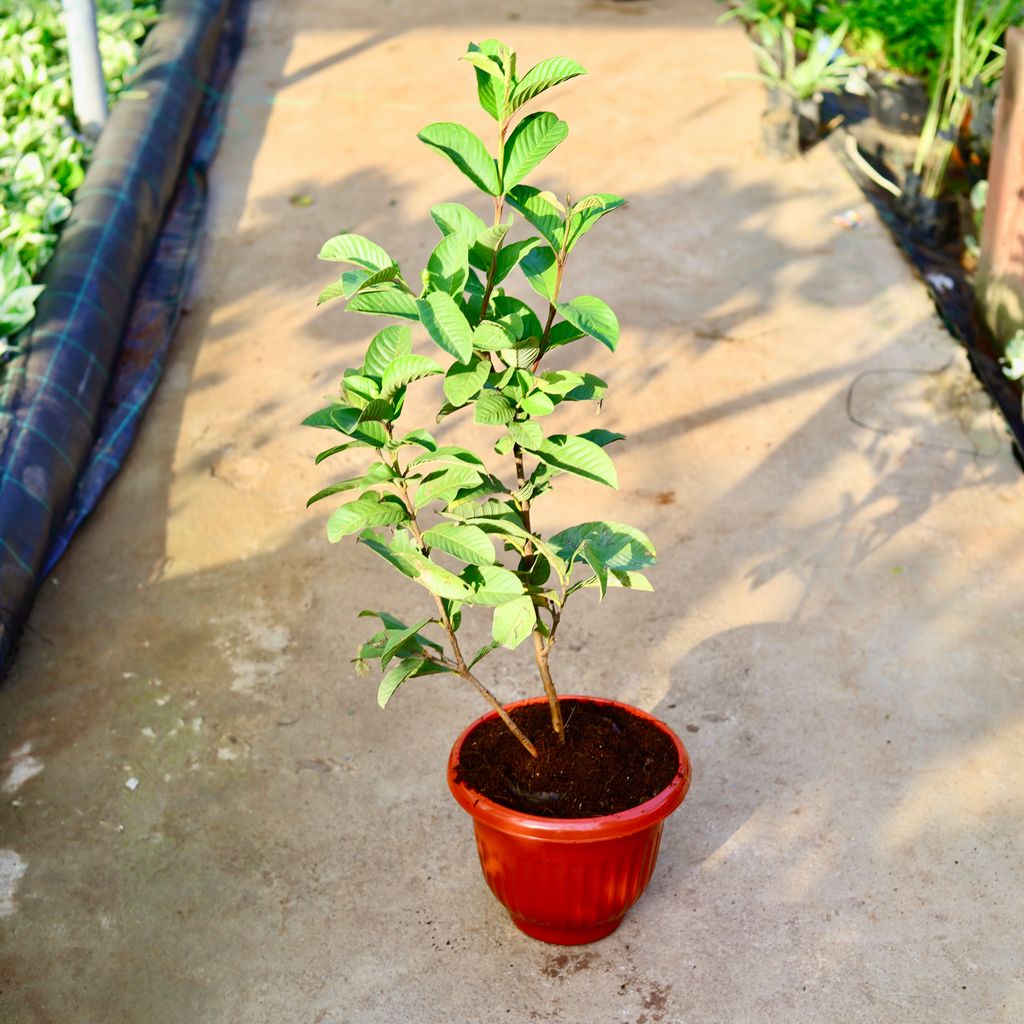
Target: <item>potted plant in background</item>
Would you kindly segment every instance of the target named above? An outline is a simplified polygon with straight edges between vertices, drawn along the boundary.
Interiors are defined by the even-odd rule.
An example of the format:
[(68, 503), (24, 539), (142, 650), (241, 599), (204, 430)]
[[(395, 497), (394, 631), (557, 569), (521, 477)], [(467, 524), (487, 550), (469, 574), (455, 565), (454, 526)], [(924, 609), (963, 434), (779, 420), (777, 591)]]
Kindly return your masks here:
[(757, 73), (732, 73), (728, 77), (736, 79), (752, 79), (762, 82), (767, 90), (766, 108), (762, 116), (762, 146), (767, 155), (783, 159), (791, 159), (798, 155), (801, 143), (808, 145), (816, 141), (821, 132), (820, 105), (823, 93), (842, 92), (860, 66), (860, 62), (841, 51), (847, 27), (843, 24), (830, 34), (816, 27), (810, 35), (806, 55), (799, 57), (792, 19), (784, 19), (775, 30), (781, 57), (766, 44), (751, 41), (759, 69)]
[[(490, 223), (459, 203), (442, 202), (430, 211), (442, 235), (414, 289), (385, 249), (357, 234), (340, 235), (325, 242), (319, 258), (351, 265), (319, 298), (346, 300), (348, 310), (398, 320), (372, 337), (361, 365), (345, 371), (338, 395), (304, 422), (341, 435), (316, 461), (361, 448), (370, 460), (359, 473), (320, 490), (308, 503), (349, 495), (327, 520), (330, 541), (353, 535), (395, 570), (425, 589), (433, 609), (411, 625), (384, 611), (367, 611), (382, 627), (360, 648), (356, 665), (380, 664), (378, 703), (385, 707), (402, 685), (428, 675), (451, 674), (470, 684), (492, 709), (462, 733), (449, 758), (449, 785), (456, 799), (473, 816), (484, 876), (519, 928), (538, 938), (566, 944), (592, 941), (613, 930), (649, 881), (665, 818), (684, 798), (691, 773), (684, 746), (668, 727), (633, 707), (591, 698), (558, 696), (549, 663), (570, 602), (611, 589), (651, 590), (643, 571), (655, 563), (655, 551), (645, 534), (626, 524), (590, 521), (545, 537), (536, 507), (564, 473), (616, 488), (616, 471), (605, 449), (623, 436), (600, 428), (569, 435), (551, 427), (549, 418), (565, 403), (602, 401), (606, 383), (592, 373), (550, 368), (550, 355), (588, 338), (615, 351), (620, 325), (609, 306), (594, 295), (565, 296), (562, 273), (575, 247), (603, 217), (624, 205), (623, 198), (604, 192), (564, 201), (523, 181), (568, 134), (567, 124), (548, 111), (523, 114), (524, 107), (548, 89), (585, 73), (579, 63), (563, 57), (548, 58), (520, 75), (514, 51), (494, 39), (471, 45), (464, 59), (474, 67), (480, 106), (494, 121), (495, 155), (471, 129), (453, 122), (431, 123), (418, 134), (423, 143), (452, 162), (488, 200)], [(480, 678), (480, 665), (493, 650), (530, 647), (544, 696), (505, 707)], [(475, 424), (489, 451), (441, 443), (423, 425), (399, 426), (407, 391), (441, 381), (437, 421), (458, 416)], [(473, 653), (463, 648), (462, 618), (476, 611), (491, 616), (491, 641)], [(541, 304), (541, 312), (509, 291), (509, 276), (518, 269)], [(510, 208), (520, 214), (535, 234), (512, 241)], [(414, 351), (414, 331), (434, 346), (429, 357)]]
[(1001, 77), (1005, 61), (1005, 52), (1000, 44), (1007, 28), (1022, 16), (1020, 0), (955, 0), (945, 39), (942, 61), (934, 81), (930, 106), (919, 137), (912, 170), (904, 183), (902, 201), (903, 211), (916, 235), (928, 243), (939, 244), (948, 240), (958, 225), (956, 201), (943, 196), (948, 168), (965, 126), (974, 97)]

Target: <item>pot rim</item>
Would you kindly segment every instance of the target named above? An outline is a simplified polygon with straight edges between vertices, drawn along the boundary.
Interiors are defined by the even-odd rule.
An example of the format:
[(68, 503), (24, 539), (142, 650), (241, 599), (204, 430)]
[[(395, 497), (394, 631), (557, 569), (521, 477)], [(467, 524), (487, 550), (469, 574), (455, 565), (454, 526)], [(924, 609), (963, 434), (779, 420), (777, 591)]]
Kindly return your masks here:
[[(690, 786), (692, 771), (688, 754), (681, 740), (673, 730), (658, 718), (634, 706), (614, 700), (586, 695), (560, 695), (560, 700), (576, 700), (604, 706), (614, 706), (653, 723), (671, 739), (676, 747), (679, 763), (676, 773), (669, 785), (654, 797), (638, 806), (614, 814), (585, 818), (552, 818), (521, 812), (501, 805), (456, 781), (455, 772), (462, 746), (470, 734), (483, 723), (497, 718), (497, 712), (492, 710), (468, 725), (454, 743), (449, 757), (447, 773), (448, 786), (456, 800), (475, 820), (507, 833), (556, 841), (577, 842), (596, 841), (627, 836), (661, 822), (681, 804)], [(545, 696), (534, 696), (505, 705), (506, 710), (548, 701)]]

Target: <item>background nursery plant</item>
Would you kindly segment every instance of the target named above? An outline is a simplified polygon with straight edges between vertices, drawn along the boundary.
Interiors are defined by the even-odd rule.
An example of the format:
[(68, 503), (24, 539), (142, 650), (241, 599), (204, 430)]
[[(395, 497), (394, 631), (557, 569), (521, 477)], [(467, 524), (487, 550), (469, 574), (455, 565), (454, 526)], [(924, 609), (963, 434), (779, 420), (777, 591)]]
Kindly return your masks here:
[[(357, 495), (331, 513), (326, 530), (332, 543), (352, 534), (401, 573), (427, 589), (434, 602), (433, 614), (409, 625), (386, 612), (361, 612), (379, 618), (382, 628), (360, 649), (358, 663), (380, 662), (379, 703), (383, 708), (405, 680), (441, 673), (455, 674), (475, 686), (532, 756), (537, 749), (478, 676), (480, 662), (495, 649), (530, 643), (556, 735), (564, 742), (564, 724), (549, 662), (567, 602), (583, 589), (652, 589), (642, 571), (655, 563), (654, 548), (641, 531), (617, 522), (584, 522), (545, 538), (535, 519), (535, 504), (564, 472), (617, 488), (616, 470), (605, 449), (623, 435), (597, 428), (573, 435), (552, 430), (550, 416), (565, 402), (601, 402), (607, 384), (594, 374), (544, 368), (553, 351), (589, 337), (614, 351), (620, 334), (617, 319), (607, 303), (592, 295), (563, 296), (563, 271), (574, 248), (600, 219), (626, 202), (613, 194), (597, 193), (564, 201), (523, 181), (567, 136), (568, 125), (551, 112), (521, 113), (526, 105), (549, 89), (586, 72), (565, 56), (545, 59), (520, 76), (514, 51), (494, 39), (470, 45), (464, 59), (474, 66), (480, 105), (495, 123), (496, 156), (471, 129), (453, 122), (430, 123), (417, 137), (449, 160), (489, 199), (490, 224), (464, 205), (444, 201), (430, 210), (441, 235), (415, 290), (383, 247), (357, 234), (338, 235), (325, 243), (318, 258), (351, 265), (318, 301), (343, 298), (348, 310), (407, 322), (386, 327), (371, 339), (362, 365), (345, 371), (338, 396), (303, 422), (342, 434), (340, 442), (317, 455), (317, 463), (355, 447), (374, 453), (363, 474), (330, 485), (311, 497), (308, 504), (339, 494)], [(484, 456), (464, 447), (440, 444), (426, 428), (398, 426), (408, 387), (441, 376), (444, 396), (436, 421), (455, 415), (471, 417), (505, 463), (505, 473), (491, 471)], [(490, 610), (492, 641), (471, 655), (459, 644), (463, 614), (472, 609)], [(508, 278), (517, 267), (542, 304), (541, 312), (509, 292)], [(519, 212), (536, 233), (512, 242), (510, 208)], [(414, 324), (436, 345), (435, 358), (413, 353)]]

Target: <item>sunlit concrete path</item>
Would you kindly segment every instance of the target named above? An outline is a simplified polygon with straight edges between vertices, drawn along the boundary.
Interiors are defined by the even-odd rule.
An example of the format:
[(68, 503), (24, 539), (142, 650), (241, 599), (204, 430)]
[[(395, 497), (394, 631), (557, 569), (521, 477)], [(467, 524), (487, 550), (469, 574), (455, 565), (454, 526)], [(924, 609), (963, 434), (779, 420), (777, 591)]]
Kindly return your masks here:
[[(759, 87), (722, 80), (751, 62), (742, 32), (712, 25), (719, 8), (709, 0), (529, 0), (516, 6), (434, 0), (360, 4), (342, 0), (256, 0), (214, 187), (203, 267), (165, 379), (125, 469), (41, 595), (0, 709), (0, 1018), (7, 1024), (262, 1022), (277, 1024), (427, 1024), (555, 1021), (559, 1024), (823, 1024), (1013, 1024), (1023, 1019), (1024, 663), (1021, 656), (1024, 486), (1002, 431), (899, 253), (825, 148), (787, 167), (757, 157)], [(623, 321), (619, 354), (578, 346), (571, 358), (612, 385), (597, 425), (581, 409), (563, 425), (621, 430), (618, 491), (564, 484), (540, 529), (601, 517), (636, 522), (659, 546), (654, 595), (612, 594), (568, 620), (553, 668), (563, 690), (621, 697), (657, 713), (685, 737), (696, 768), (691, 797), (668, 825), (653, 885), (617, 934), (595, 946), (563, 951), (520, 936), (482, 885), (468, 820), (446, 791), (443, 766), (453, 736), (484, 708), (472, 691), (443, 678), (407, 686), (384, 713), (349, 664), (371, 606), (416, 616), (423, 594), (385, 574), (369, 551), (325, 543), (322, 505), (306, 512), (305, 498), (358, 463), (313, 467), (321, 436), (298, 427), (380, 324), (313, 303), (337, 269), (313, 259), (323, 239), (343, 229), (373, 236), (415, 276), (437, 236), (427, 210), (438, 200), (473, 201), (459, 176), (414, 138), (425, 123), (452, 118), (486, 131), (461, 54), (470, 39), (504, 37), (528, 62), (558, 52), (578, 58), (591, 73), (550, 95), (571, 136), (544, 167), (556, 192), (618, 191), (631, 201), (581, 243), (567, 287), (605, 297)], [(536, 690), (528, 665), (511, 654), (494, 661), (493, 687), (510, 700)], [(852, 207), (865, 215), (865, 227), (846, 231), (832, 219)]]

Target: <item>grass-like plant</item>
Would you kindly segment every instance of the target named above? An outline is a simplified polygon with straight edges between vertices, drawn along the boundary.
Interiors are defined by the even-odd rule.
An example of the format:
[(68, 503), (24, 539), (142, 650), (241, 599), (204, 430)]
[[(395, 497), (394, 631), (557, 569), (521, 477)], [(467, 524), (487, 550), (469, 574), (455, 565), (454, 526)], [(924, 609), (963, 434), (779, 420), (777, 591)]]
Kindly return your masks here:
[[(619, 336), (618, 318), (604, 301), (591, 295), (563, 296), (563, 270), (575, 247), (603, 216), (625, 205), (622, 197), (602, 192), (563, 201), (523, 181), (568, 136), (568, 125), (548, 111), (523, 114), (526, 105), (553, 87), (586, 73), (569, 57), (548, 57), (520, 76), (514, 51), (494, 39), (470, 45), (464, 59), (475, 68), (479, 105), (494, 122), (494, 154), (470, 128), (448, 121), (429, 124), (417, 137), (450, 162), (487, 198), (490, 224), (461, 203), (442, 202), (430, 211), (441, 235), (414, 290), (387, 251), (361, 235), (345, 234), (327, 240), (318, 258), (351, 266), (318, 297), (320, 302), (342, 297), (348, 310), (403, 321), (372, 336), (361, 365), (345, 370), (338, 396), (303, 422), (342, 434), (341, 441), (318, 454), (317, 463), (355, 447), (373, 453), (363, 472), (318, 491), (307, 504), (340, 494), (357, 495), (330, 514), (326, 531), (332, 543), (352, 534), (396, 570), (428, 590), (434, 613), (410, 625), (385, 611), (363, 611), (383, 626), (358, 652), (358, 668), (373, 660), (381, 665), (378, 703), (384, 707), (404, 681), (438, 673), (456, 674), (477, 689), (531, 754), (537, 750), (477, 675), (479, 662), (499, 646), (512, 649), (530, 640), (556, 735), (564, 739), (562, 718), (549, 662), (568, 600), (584, 589), (652, 589), (642, 571), (656, 560), (650, 540), (634, 527), (608, 522), (584, 522), (545, 538), (536, 523), (535, 504), (564, 472), (617, 488), (616, 469), (604, 448), (623, 436), (600, 428), (574, 435), (550, 430), (547, 420), (563, 402), (601, 402), (607, 384), (592, 373), (544, 368), (550, 353), (588, 337), (615, 351)], [(506, 466), (506, 475), (488, 465), (496, 460), (461, 446), (442, 444), (422, 425), (398, 426), (408, 387), (443, 377), (438, 422), (457, 414), (471, 419)], [(470, 656), (459, 644), (464, 610), (487, 609), (491, 615), (491, 641)], [(542, 306), (541, 313), (509, 291), (509, 277), (517, 268)], [(512, 242), (512, 208), (536, 233)], [(414, 351), (414, 333), (433, 343), (432, 358)]]
[(949, 163), (971, 102), (971, 93), (990, 85), (1001, 76), (1005, 65), (1005, 51), (1000, 43), (1007, 28), (1022, 17), (1021, 0), (955, 0), (948, 24), (941, 65), (934, 79), (932, 98), (915, 153), (913, 172), (919, 183), (919, 195), (935, 200), (941, 195)]

